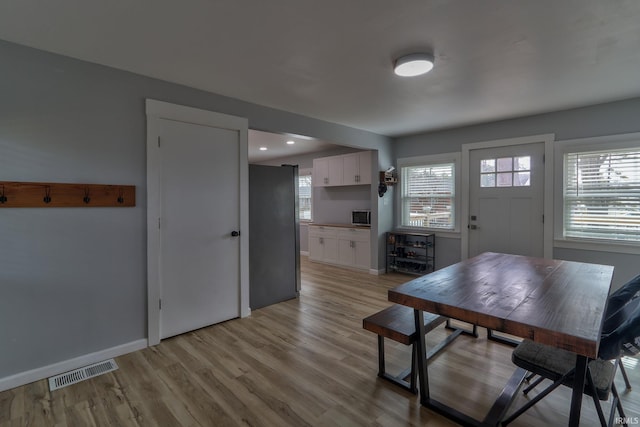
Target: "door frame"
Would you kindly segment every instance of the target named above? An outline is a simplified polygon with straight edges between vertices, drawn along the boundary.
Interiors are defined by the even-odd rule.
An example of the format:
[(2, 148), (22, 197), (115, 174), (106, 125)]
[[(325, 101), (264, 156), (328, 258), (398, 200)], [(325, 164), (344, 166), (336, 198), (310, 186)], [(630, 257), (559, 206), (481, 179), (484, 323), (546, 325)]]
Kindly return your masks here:
[(160, 236), (159, 227), (161, 190), (159, 183), (161, 172), (159, 152), (157, 148), (160, 135), (160, 123), (161, 119), (226, 129), (238, 132), (239, 142), (240, 224), (240, 281), (239, 310), (241, 318), (250, 315), (249, 300), (249, 257), (248, 178), (248, 119), (146, 98), (147, 136), (146, 141), (147, 163), (147, 288), (148, 346), (160, 344), (160, 310), (159, 303), (161, 295), (160, 276)]
[(555, 138), (555, 134), (542, 134), (529, 136), (486, 141), (462, 145), (461, 172), (461, 204), (460, 208), (461, 228), (461, 260), (469, 258), (469, 231), (468, 227), (469, 215), (470, 182), (469, 169), (469, 157), (472, 150), (492, 148), (537, 143), (544, 143), (544, 179), (543, 200), (544, 204), (543, 249), (544, 258), (553, 258), (553, 198), (554, 180), (553, 174), (554, 154), (553, 145)]

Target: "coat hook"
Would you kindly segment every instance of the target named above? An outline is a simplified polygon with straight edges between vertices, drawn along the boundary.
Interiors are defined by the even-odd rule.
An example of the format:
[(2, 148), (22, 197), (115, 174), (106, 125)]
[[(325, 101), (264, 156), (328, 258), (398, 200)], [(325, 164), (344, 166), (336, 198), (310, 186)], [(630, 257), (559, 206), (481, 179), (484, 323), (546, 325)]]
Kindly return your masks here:
[(1, 188), (0, 197), (0, 203), (5, 204), (3, 203), (7, 202), (7, 197), (5, 195), (5, 189), (4, 184)]
[(119, 188), (119, 194), (117, 200), (117, 201), (119, 204), (123, 204), (124, 202), (124, 198), (123, 196), (124, 192), (123, 188)]
[(50, 193), (50, 186), (45, 186), (45, 196), (43, 199), (44, 203), (48, 204), (49, 203), (50, 203), (52, 199), (51, 200)]
[(90, 190), (87, 186), (84, 191), (84, 196), (83, 200), (85, 204), (88, 204), (90, 201), (91, 200), (89, 196), (90, 194)]

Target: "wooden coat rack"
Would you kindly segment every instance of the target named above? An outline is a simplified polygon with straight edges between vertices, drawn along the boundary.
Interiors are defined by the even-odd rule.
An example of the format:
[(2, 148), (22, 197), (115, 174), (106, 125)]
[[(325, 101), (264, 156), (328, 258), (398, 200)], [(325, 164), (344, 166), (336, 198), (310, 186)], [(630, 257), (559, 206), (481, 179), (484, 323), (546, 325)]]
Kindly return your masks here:
[(135, 206), (135, 186), (125, 185), (81, 184), (57, 183), (25, 182), (0, 181), (0, 208), (41, 207), (130, 207)]

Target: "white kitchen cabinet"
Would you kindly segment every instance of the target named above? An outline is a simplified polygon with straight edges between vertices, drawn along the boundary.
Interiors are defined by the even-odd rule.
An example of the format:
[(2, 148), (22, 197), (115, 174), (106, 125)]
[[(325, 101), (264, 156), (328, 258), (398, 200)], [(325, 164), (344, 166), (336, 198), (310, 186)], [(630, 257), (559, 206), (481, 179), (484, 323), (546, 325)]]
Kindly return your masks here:
[(342, 156), (343, 158), (343, 185), (356, 185), (371, 184), (371, 151), (363, 151)]
[(328, 186), (343, 185), (343, 160), (342, 156), (334, 156), (328, 158)]
[(327, 157), (323, 158), (318, 158), (313, 160), (312, 181), (312, 185), (315, 187), (324, 187), (329, 185), (329, 166), (328, 158)]
[(311, 261), (322, 261), (323, 257), (323, 250), (322, 241), (320, 236), (314, 236), (309, 233), (308, 238), (308, 250), (309, 254), (308, 256)]
[(370, 229), (363, 229), (348, 227), (309, 226), (309, 258), (313, 261), (345, 266), (366, 270), (370, 269)]
[(342, 265), (350, 266), (361, 269), (370, 269), (370, 229), (365, 230), (353, 228), (345, 228), (338, 231), (338, 263)]
[(371, 266), (371, 245), (370, 240), (365, 241), (356, 241), (354, 244), (354, 255), (355, 261), (353, 265), (357, 268), (360, 268), (365, 270), (369, 270)]
[(343, 155), (318, 158), (313, 160), (313, 187), (322, 187), (371, 184), (371, 151), (365, 151)]
[(336, 186), (343, 185), (343, 161), (342, 156), (333, 156), (331, 157), (318, 158), (313, 160), (313, 186), (318, 187)]
[(308, 226), (309, 252), (309, 257), (312, 261), (316, 261), (330, 263), (338, 263), (338, 250), (337, 229), (333, 227), (315, 226)]

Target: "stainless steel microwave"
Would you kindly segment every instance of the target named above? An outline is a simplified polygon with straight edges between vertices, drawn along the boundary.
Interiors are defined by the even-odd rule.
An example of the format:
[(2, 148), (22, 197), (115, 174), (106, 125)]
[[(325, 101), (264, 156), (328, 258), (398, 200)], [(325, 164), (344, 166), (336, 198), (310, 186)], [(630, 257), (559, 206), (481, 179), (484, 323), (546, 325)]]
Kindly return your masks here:
[(361, 225), (359, 226), (367, 225), (371, 225), (371, 214), (370, 210), (352, 210), (351, 221), (352, 225)]

